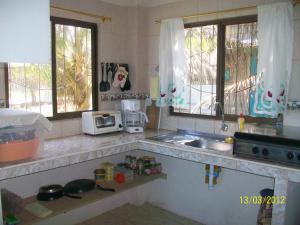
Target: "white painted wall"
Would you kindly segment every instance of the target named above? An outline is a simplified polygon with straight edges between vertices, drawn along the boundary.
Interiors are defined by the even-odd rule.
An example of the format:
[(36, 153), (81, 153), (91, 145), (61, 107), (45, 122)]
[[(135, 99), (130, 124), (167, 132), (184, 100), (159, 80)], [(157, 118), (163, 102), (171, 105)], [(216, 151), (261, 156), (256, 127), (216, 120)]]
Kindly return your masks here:
[[(96, 212), (100, 213), (117, 206), (121, 203), (128, 201), (135, 204), (142, 204), (146, 201), (172, 212), (190, 218), (208, 225), (251, 225), (255, 224), (259, 205), (240, 205), (240, 196), (255, 196), (259, 195), (259, 191), (264, 188), (273, 188), (273, 179), (265, 177), (242, 173), (223, 168), (219, 178), (218, 183), (213, 190), (208, 190), (208, 185), (204, 183), (205, 177), (204, 164), (178, 159), (171, 157), (140, 151), (133, 151), (127, 154), (139, 156), (146, 155), (152, 155), (156, 157), (157, 161), (162, 163), (164, 172), (167, 173), (167, 181), (163, 180), (151, 183), (139, 188), (138, 192), (135, 190), (128, 191), (126, 195), (122, 195), (113, 199), (106, 200), (98, 210), (87, 208), (83, 218), (87, 218)], [(69, 166), (7, 180), (0, 182), (0, 186), (16, 193), (23, 197), (31, 196), (37, 194), (39, 186), (51, 184), (59, 184), (63, 185), (74, 179), (87, 178), (93, 178), (93, 170), (99, 167), (101, 162), (109, 161), (113, 163), (123, 162), (126, 153), (124, 153), (97, 160), (93, 160)], [(61, 224), (56, 220), (57, 224)]]
[(235, 171), (223, 168), (217, 184), (213, 190), (208, 190), (208, 185), (204, 183), (205, 179), (205, 165), (200, 163), (196, 163), (184, 160), (175, 159), (171, 157), (155, 155), (159, 161), (163, 164), (165, 170), (168, 175), (167, 181), (162, 184), (153, 184), (150, 188), (150, 197), (149, 201), (153, 204), (175, 213), (195, 220), (208, 225), (251, 225), (256, 224), (257, 214), (260, 205), (242, 205), (240, 202), (240, 196), (258, 196), (261, 189), (268, 188), (273, 188), (273, 179)]

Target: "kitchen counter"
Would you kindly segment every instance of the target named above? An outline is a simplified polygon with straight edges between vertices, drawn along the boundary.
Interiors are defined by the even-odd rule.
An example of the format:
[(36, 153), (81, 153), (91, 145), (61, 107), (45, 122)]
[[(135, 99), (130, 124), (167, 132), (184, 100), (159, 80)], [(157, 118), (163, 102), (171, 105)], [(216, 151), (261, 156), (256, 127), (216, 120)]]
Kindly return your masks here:
[[(19, 162), (0, 164), (0, 180), (2, 180), (30, 174), (70, 165), (90, 160), (138, 149), (186, 160), (208, 164), (216, 165), (231, 169), (254, 174), (275, 178), (274, 191), (274, 196), (287, 196), (288, 182), (291, 181), (300, 183), (300, 169), (273, 164), (242, 159), (234, 157), (231, 152), (219, 152), (206, 149), (200, 149), (183, 145), (178, 145), (151, 140), (146, 138), (171, 131), (164, 131), (148, 130), (144, 133), (137, 134), (121, 133), (115, 133), (97, 136), (81, 135), (45, 141), (44, 146), (44, 151), (39, 154), (36, 158), (29, 160)], [(283, 225), (285, 216), (286, 205), (274, 205), (273, 210), (273, 220), (272, 225)]]
[(184, 145), (179, 145), (155, 141), (145, 138), (165, 133), (168, 133), (172, 131), (165, 131), (147, 130), (146, 132), (137, 134), (130, 134), (125, 132), (108, 134), (98, 136), (80, 135), (57, 139), (49, 140), (44, 142), (44, 150), (36, 157), (32, 159), (17, 162), (5, 163), (0, 163), (0, 180), (2, 180), (30, 174), (56, 168), (70, 165), (90, 160), (138, 149), (196, 162), (208, 164), (212, 164), (239, 171), (276, 178), (281, 178), (300, 183), (300, 169), (296, 168), (287, 167), (280, 165), (237, 158), (232, 155), (232, 151), (226, 152), (219, 152), (206, 149), (201, 149)]
[(143, 133), (131, 134), (124, 132), (120, 132), (96, 136), (80, 135), (44, 141), (44, 150), (38, 154), (35, 158), (16, 162), (4, 163), (0, 163), (0, 181), (3, 180), (16, 177), (30, 174), (56, 168), (70, 165), (120, 153), (136, 149), (139, 149), (139, 145), (138, 141), (142, 140), (148, 137), (154, 136), (169, 131), (162, 131), (158, 132), (154, 130), (149, 130)]

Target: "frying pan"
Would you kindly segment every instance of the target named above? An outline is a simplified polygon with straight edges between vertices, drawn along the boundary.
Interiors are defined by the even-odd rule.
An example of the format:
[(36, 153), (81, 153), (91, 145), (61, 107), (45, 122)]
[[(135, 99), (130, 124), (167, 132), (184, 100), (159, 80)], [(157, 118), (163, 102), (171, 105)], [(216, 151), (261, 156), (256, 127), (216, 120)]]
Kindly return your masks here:
[(60, 185), (54, 184), (56, 185), (49, 185), (40, 187), (39, 192), (37, 196), (37, 199), (40, 201), (51, 201), (62, 197), (65, 196), (72, 198), (80, 199), (81, 197), (79, 196), (71, 195), (65, 192), (63, 187)]
[(106, 91), (109, 91), (110, 90), (109, 75), (111, 78), (112, 74), (112, 68), (110, 63), (107, 63), (106, 67), (107, 69), (106, 74), (106, 78), (107, 78), (105, 83), (106, 87)]
[(100, 185), (96, 185), (95, 181), (90, 179), (78, 179), (80, 180), (75, 180), (68, 183), (64, 186), (64, 192), (70, 194), (78, 194), (87, 192), (95, 189), (96, 186), (98, 190), (115, 192), (115, 189), (105, 188), (101, 187)]
[(41, 201), (51, 201), (60, 198), (64, 196), (71, 197), (69, 198), (81, 199), (82, 197), (75, 194), (77, 194), (84, 193), (93, 190), (96, 186), (98, 190), (115, 192), (115, 190), (113, 189), (108, 188), (104, 188), (99, 185), (96, 185), (95, 181), (90, 179), (78, 179), (80, 180), (75, 180), (68, 183), (63, 187), (60, 185), (49, 185), (41, 187), (37, 196), (37, 199)]

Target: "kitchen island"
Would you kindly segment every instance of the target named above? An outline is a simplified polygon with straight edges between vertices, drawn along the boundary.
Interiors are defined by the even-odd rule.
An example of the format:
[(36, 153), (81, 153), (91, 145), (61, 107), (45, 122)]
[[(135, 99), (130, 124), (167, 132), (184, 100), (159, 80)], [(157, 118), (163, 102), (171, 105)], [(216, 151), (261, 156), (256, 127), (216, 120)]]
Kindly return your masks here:
[[(288, 188), (288, 182), (293, 182), (300, 183), (300, 170), (296, 168), (285, 167), (285, 166), (259, 162), (237, 158), (233, 156), (231, 152), (219, 154), (215, 151), (207, 149), (200, 149), (188, 146), (170, 144), (147, 139), (149, 137), (164, 133), (168, 133), (170, 131), (161, 131), (149, 130), (144, 133), (139, 134), (117, 133), (109, 134), (93, 137), (94, 136), (81, 135), (64, 138), (45, 141), (44, 146), (44, 151), (39, 154), (35, 159), (28, 160), (16, 163), (12, 163), (0, 164), (0, 177), (1, 183), (8, 182), (14, 178), (50, 170), (62, 167), (67, 167), (72, 165), (123, 153), (135, 150), (148, 152), (178, 159), (181, 159), (197, 163), (211, 164), (238, 171), (267, 177), (274, 178), (274, 196), (287, 196)], [(273, 214), (272, 225), (285, 225), (286, 204), (274, 204), (273, 209)]]

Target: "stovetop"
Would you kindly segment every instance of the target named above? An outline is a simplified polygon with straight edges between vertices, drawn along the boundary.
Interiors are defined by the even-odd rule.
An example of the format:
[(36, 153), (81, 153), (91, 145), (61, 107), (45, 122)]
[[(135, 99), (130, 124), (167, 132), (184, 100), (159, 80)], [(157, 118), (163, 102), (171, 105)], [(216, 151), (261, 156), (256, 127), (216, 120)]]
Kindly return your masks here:
[(253, 159), (261, 161), (266, 161), (279, 163), (281, 164), (295, 166), (295, 165), (300, 167), (300, 129), (293, 127), (284, 127), (283, 129), (279, 130), (274, 129), (258, 128), (245, 132), (235, 132), (235, 141), (233, 150), (233, 154), (238, 157), (243, 158)]

